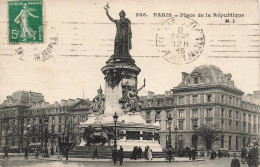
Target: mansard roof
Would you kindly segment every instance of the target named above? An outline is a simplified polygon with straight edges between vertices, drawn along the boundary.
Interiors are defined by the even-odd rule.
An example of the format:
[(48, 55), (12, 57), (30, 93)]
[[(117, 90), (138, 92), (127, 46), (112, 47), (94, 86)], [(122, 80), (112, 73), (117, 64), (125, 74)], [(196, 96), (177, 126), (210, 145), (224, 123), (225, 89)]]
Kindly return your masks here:
[(242, 93), (244, 93), (240, 90), (235, 87), (234, 82), (232, 79), (232, 75), (230, 73), (226, 74), (223, 73), (219, 67), (212, 65), (202, 65), (198, 67), (197, 67), (189, 74), (185, 72), (182, 72), (182, 80), (180, 84), (176, 87), (174, 89), (182, 88), (187, 87), (197, 87), (209, 85), (222, 85), (227, 88), (232, 88), (230, 89), (236, 90)]

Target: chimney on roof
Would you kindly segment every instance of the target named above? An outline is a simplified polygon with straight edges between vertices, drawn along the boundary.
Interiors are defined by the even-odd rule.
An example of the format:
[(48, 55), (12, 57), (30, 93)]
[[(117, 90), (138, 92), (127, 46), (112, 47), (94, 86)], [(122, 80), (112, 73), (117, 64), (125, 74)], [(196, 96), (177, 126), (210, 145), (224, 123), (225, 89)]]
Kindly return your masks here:
[(186, 80), (185, 79), (189, 74), (185, 72), (182, 72), (182, 81)]
[(167, 96), (171, 95), (171, 91), (165, 91), (165, 96)]
[(59, 105), (58, 101), (55, 101), (54, 104), (54, 106), (58, 106)]
[(78, 98), (76, 99), (76, 103), (84, 99)]
[(76, 103), (77, 102), (73, 99), (69, 99), (68, 101), (68, 105), (72, 105)]
[(67, 106), (68, 104), (68, 100), (66, 100), (62, 99), (61, 102), (61, 106)]
[(148, 91), (147, 98), (151, 98), (156, 94), (154, 92), (150, 91)]

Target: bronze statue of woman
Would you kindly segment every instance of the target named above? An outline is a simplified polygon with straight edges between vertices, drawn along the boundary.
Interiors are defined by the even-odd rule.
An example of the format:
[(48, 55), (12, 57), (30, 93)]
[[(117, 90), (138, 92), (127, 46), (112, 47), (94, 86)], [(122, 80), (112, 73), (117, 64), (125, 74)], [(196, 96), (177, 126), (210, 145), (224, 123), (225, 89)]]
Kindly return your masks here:
[(110, 16), (108, 12), (108, 8), (105, 8), (106, 12), (107, 15), (110, 20), (116, 24), (117, 29), (114, 46), (114, 53), (128, 53), (129, 55), (129, 51), (132, 47), (131, 40), (132, 36), (131, 27), (131, 23), (129, 19), (127, 18), (125, 18), (125, 12), (122, 10), (119, 14), (120, 18), (119, 20), (115, 20)]

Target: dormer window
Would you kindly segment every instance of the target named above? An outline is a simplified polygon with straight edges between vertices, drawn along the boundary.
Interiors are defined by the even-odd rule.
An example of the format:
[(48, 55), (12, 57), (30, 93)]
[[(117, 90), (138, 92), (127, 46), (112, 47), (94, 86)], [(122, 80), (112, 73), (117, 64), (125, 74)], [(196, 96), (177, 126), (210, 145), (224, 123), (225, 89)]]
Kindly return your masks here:
[(194, 84), (198, 84), (198, 77), (195, 77), (194, 80)]

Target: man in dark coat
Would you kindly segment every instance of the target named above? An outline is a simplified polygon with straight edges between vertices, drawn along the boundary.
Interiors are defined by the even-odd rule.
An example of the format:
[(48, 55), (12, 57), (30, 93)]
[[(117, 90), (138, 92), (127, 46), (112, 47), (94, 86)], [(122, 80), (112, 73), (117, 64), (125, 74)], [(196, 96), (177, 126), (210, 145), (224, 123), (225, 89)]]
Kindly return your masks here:
[(24, 158), (28, 159), (28, 149), (29, 148), (25, 147), (25, 153)]
[(92, 158), (93, 160), (96, 156), (99, 160), (97, 147), (96, 145), (93, 150), (93, 158)]
[(145, 148), (144, 156), (147, 161), (148, 157), (148, 146), (146, 147)]
[(139, 145), (138, 152), (138, 159), (141, 159), (142, 155), (142, 149)]
[(115, 166), (117, 161), (118, 155), (116, 148), (114, 148), (112, 152), (112, 159), (114, 163)]
[(240, 163), (236, 156), (236, 154), (233, 154), (233, 158), (231, 162), (231, 167), (240, 167)]
[(9, 159), (8, 154), (8, 147), (6, 146), (3, 147), (4, 154), (3, 159), (7, 158), (8, 159)]
[(192, 160), (195, 160), (196, 152), (195, 148), (192, 148), (191, 152), (192, 156)]
[(120, 163), (120, 165), (122, 165), (124, 156), (124, 154), (122, 146), (120, 146), (120, 148), (118, 152), (118, 156)]

